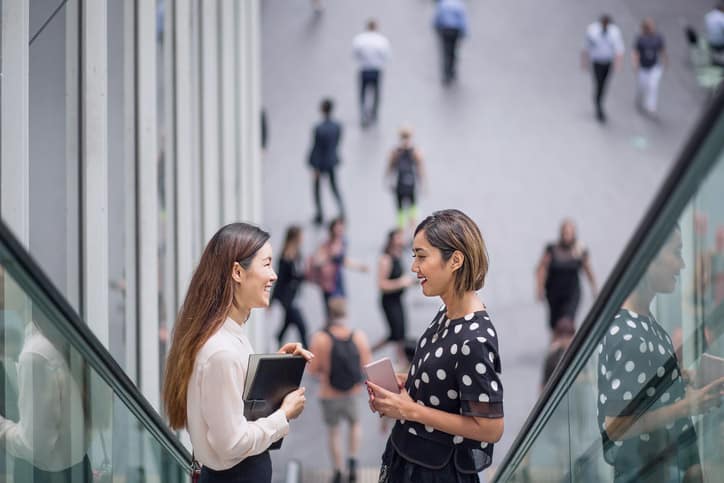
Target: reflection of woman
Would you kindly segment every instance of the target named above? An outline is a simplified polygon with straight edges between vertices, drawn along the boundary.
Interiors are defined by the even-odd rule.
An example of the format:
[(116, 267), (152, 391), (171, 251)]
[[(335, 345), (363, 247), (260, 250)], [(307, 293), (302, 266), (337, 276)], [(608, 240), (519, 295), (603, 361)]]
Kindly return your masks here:
[(701, 389), (686, 387), (671, 338), (650, 312), (650, 306), (657, 293), (671, 293), (675, 289), (677, 278), (684, 265), (681, 255), (681, 233), (677, 228), (648, 268), (642, 280), (627, 299), (608, 330), (599, 348), (598, 399), (598, 421), (602, 433), (605, 460), (614, 466), (615, 481), (671, 482), (688, 481), (701, 481), (701, 472), (696, 444), (696, 434), (690, 416), (700, 414), (718, 404), (724, 378)]
[[(271, 481), (271, 461), (268, 450), (270, 445), (289, 433), (289, 420), (296, 418), (304, 408), (304, 389), (299, 389), (286, 396), (280, 409), (268, 416), (252, 422), (243, 417), (243, 390), (249, 355), (254, 351), (243, 329), (252, 309), (269, 306), (271, 286), (277, 278), (272, 268), (272, 252), (268, 234), (257, 227), (242, 223), (235, 223), (223, 227), (212, 237), (204, 251), (194, 274), (176, 322), (166, 368), (163, 396), (170, 423), (173, 429), (187, 428), (197, 459), (203, 465), (200, 482), (267, 483)], [(286, 344), (279, 352), (297, 353), (311, 359), (311, 354), (301, 348), (300, 344)]]
[(590, 259), (587, 249), (577, 240), (575, 223), (567, 218), (562, 224), (560, 230), (560, 238), (556, 243), (547, 245), (538, 266), (536, 274), (537, 290), (537, 295), (540, 300), (546, 299), (549, 307), (549, 323), (551, 330), (555, 329), (557, 324), (563, 319), (575, 320), (575, 316), (580, 300), (581, 291), (579, 277), (579, 272), (582, 268), (590, 283), (595, 298), (597, 291), (596, 282), (590, 264)]
[(440, 297), (445, 304), (420, 339), (408, 374), (398, 374), (401, 393), (392, 393), (368, 381), (371, 408), (380, 414), (397, 420), (382, 458), (381, 483), (479, 482), (477, 473), (492, 463), (493, 444), (499, 440), (503, 431), (503, 389), (499, 378), (500, 368), (497, 335), (484, 306), (476, 293), (483, 285), (488, 266), (488, 260), (483, 239), (477, 226), (469, 217), (457, 210), (443, 210), (430, 215), (417, 227), (413, 244), (414, 260), (412, 268), (420, 281), (423, 293), (429, 297)]
[(303, 346), (307, 347), (306, 323), (302, 314), (295, 302), (299, 287), (304, 279), (301, 254), (302, 232), (300, 227), (294, 225), (288, 227), (278, 267), (278, 279), (274, 287), (272, 298), (278, 300), (283, 307), (285, 312), (283, 324), (280, 331), (277, 335), (278, 342), (281, 343), (288, 328), (292, 325), (296, 326)]
[(389, 342), (395, 343), (397, 347), (397, 353), (399, 362), (405, 360), (404, 344), (406, 328), (406, 318), (402, 300), (402, 296), (405, 289), (414, 283), (414, 279), (407, 275), (403, 275), (401, 257), (404, 244), (403, 234), (401, 229), (389, 231), (387, 242), (384, 251), (379, 260), (378, 273), (378, 285), (381, 292), (381, 303), (389, 329), (389, 335), (373, 346), (373, 351), (379, 350)]
[[(24, 343), (18, 359), (17, 373), (18, 399), (17, 403), (18, 417), (16, 422), (0, 417), (0, 439), (10, 455), (16, 458), (14, 471), (15, 481), (32, 481), (38, 483), (92, 482), (90, 463), (86, 455), (90, 433), (87, 369), (83, 363), (78, 370), (71, 371), (69, 364), (69, 347), (61, 342), (61, 336), (47, 337), (39, 328), (42, 324), (30, 323), (26, 326)], [(42, 330), (48, 332), (53, 330), (48, 327)], [(33, 464), (32, 469), (24, 461)]]

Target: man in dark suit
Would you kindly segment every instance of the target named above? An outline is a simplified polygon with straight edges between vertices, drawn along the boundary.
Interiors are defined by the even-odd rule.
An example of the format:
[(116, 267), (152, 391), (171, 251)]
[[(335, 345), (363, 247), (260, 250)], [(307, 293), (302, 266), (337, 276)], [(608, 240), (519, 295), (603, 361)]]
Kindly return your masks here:
[(336, 183), (335, 170), (339, 162), (337, 148), (341, 137), (342, 129), (341, 124), (332, 119), (333, 103), (332, 99), (323, 99), (320, 108), (323, 118), (321, 122), (315, 126), (313, 145), (309, 157), (309, 163), (314, 171), (314, 197), (316, 208), (316, 214), (314, 218), (314, 223), (320, 225), (324, 222), (320, 191), (320, 179), (325, 174), (329, 181), (331, 189), (337, 202), (340, 216), (344, 218), (344, 209), (342, 199)]

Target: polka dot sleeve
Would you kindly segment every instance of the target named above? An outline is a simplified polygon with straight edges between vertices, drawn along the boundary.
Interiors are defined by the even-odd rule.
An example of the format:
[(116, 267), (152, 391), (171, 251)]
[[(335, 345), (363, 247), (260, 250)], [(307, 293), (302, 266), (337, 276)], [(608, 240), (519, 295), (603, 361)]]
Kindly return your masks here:
[(472, 329), (472, 337), (465, 339), (460, 349), (456, 373), (459, 390), (461, 406), (461, 414), (469, 416), (496, 418), (503, 417), (503, 388), (499, 376), (500, 366), (494, 329), (489, 327), (486, 334), (482, 327)]

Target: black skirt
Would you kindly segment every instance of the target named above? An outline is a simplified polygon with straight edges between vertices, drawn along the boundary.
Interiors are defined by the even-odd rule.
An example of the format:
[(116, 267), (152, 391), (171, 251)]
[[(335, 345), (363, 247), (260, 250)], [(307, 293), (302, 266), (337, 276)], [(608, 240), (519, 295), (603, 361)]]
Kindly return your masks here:
[(206, 467), (202, 467), (199, 483), (271, 483), (272, 471), (271, 459), (268, 450), (258, 455), (246, 458), (232, 468), (226, 470), (216, 471)]
[(380, 470), (379, 483), (480, 483), (477, 474), (464, 474), (456, 470), (452, 457), (447, 464), (447, 465), (440, 469), (429, 469), (408, 461), (398, 454), (391, 442), (388, 440), (387, 446), (382, 457), (382, 465)]

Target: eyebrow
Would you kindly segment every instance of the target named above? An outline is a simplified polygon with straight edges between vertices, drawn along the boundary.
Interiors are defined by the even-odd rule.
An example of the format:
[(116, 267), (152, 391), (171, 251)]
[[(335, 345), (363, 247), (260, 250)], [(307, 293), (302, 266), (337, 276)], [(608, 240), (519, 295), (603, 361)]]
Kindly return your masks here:
[(421, 252), (425, 252), (425, 249), (423, 248), (413, 248), (412, 252), (413, 251), (415, 253)]

